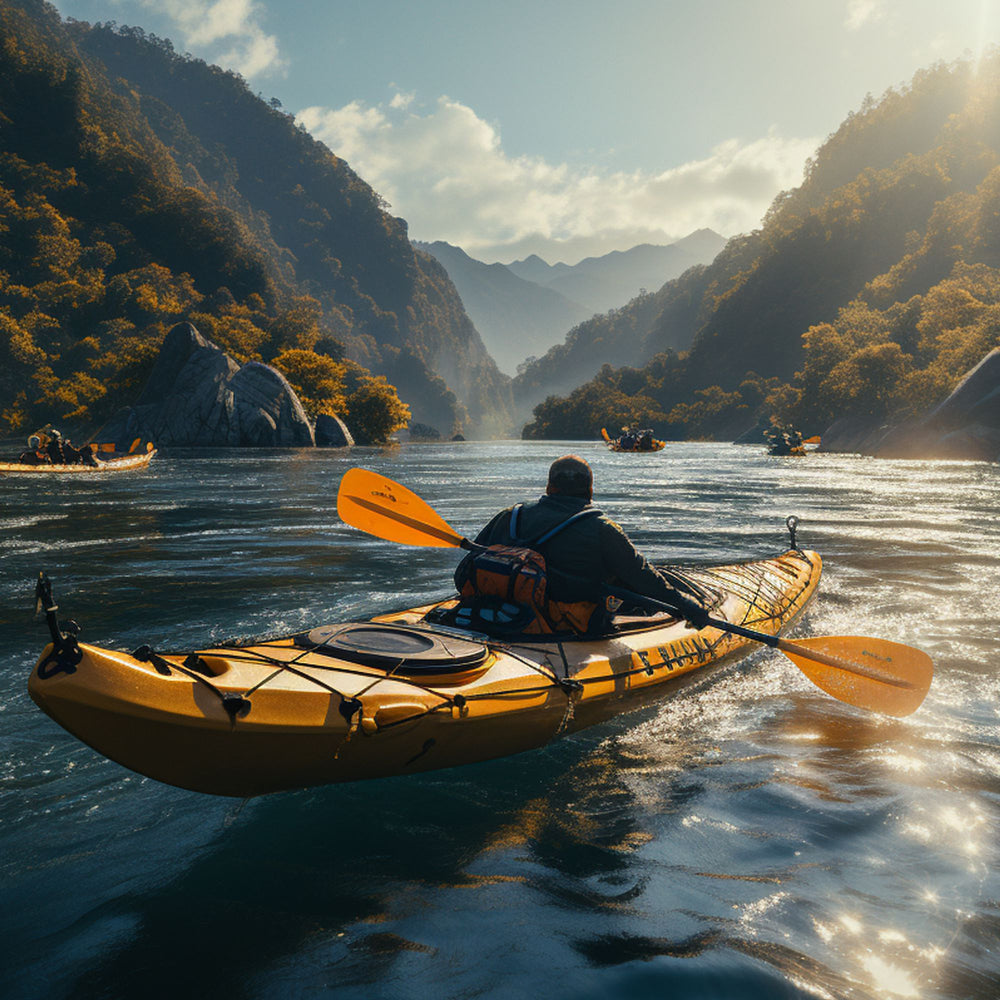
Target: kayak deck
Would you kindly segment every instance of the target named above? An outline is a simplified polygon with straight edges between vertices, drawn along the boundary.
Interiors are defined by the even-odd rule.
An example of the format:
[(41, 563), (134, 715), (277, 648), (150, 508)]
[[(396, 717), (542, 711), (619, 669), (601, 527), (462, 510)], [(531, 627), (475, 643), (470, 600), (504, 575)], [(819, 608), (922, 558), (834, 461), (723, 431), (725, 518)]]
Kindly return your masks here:
[[(748, 654), (757, 644), (711, 627), (699, 630), (666, 614), (617, 620), (615, 633), (597, 638), (524, 636), (499, 639), (442, 626), (437, 622), (455, 602), (451, 600), (245, 645), (222, 645), (187, 653), (156, 654), (144, 646), (131, 654), (79, 643), (79, 658), (48, 646), (28, 681), (31, 698), (59, 724), (107, 757), (164, 782), (199, 791), (241, 797), (292, 788), (431, 770), (517, 753), (655, 701), (704, 676), (707, 668)], [(715, 567), (669, 568), (714, 596), (713, 616), (774, 635), (801, 614), (818, 585), (822, 562), (815, 553), (792, 550), (772, 559)]]

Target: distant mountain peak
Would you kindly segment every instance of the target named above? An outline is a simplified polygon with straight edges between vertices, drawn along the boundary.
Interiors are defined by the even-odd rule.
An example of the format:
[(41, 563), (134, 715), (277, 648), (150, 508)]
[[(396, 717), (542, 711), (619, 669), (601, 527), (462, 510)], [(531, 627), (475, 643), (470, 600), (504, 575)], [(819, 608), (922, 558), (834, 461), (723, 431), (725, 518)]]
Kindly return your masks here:
[(448, 273), (481, 337), (502, 370), (512, 374), (528, 356), (539, 356), (565, 339), (570, 330), (591, 316), (624, 306), (644, 289), (653, 292), (695, 264), (709, 263), (727, 241), (707, 228), (667, 246), (645, 244), (582, 260), (573, 266), (561, 262), (552, 266), (536, 253), (509, 264), (485, 264), (468, 255), (463, 249), (441, 241), (414, 244), (417, 248), (435, 257)]

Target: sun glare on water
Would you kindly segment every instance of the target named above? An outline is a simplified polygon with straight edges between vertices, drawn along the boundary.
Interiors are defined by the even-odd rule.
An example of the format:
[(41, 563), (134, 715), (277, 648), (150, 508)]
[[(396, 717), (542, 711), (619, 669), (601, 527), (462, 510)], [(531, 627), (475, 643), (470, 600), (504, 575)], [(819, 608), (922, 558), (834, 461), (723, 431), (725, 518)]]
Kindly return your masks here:
[(861, 964), (872, 978), (877, 989), (882, 992), (893, 996), (904, 997), (918, 997), (919, 993), (912, 981), (902, 970), (876, 955), (866, 955), (861, 958)]

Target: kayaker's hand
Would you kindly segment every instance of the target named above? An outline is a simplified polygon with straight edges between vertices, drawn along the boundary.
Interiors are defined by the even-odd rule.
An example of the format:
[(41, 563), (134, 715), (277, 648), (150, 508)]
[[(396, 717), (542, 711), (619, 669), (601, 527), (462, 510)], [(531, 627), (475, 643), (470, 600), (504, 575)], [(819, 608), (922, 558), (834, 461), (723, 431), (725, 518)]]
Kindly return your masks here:
[(696, 602), (676, 592), (672, 600), (672, 602), (681, 616), (690, 627), (700, 630), (708, 625), (710, 618), (708, 611)]

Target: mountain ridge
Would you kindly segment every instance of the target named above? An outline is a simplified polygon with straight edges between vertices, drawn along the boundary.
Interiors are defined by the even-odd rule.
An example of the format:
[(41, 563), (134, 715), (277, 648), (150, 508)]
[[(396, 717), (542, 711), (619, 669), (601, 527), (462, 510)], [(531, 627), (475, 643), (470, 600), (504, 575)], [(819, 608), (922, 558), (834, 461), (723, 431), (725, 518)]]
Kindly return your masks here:
[[(588, 257), (573, 265), (563, 263), (549, 264), (537, 254), (509, 264), (480, 262), (460, 248), (442, 241), (413, 244), (438, 259), (451, 277), (473, 322), (498, 365), (509, 375), (522, 372), (565, 340), (574, 327), (611, 310), (619, 310), (645, 291), (647, 283), (654, 291), (690, 267), (713, 259), (726, 242), (710, 229), (700, 229), (671, 245), (641, 244), (624, 251), (615, 250), (601, 256)], [(585, 301), (567, 293), (571, 287), (584, 294)], [(565, 388), (561, 378), (557, 387)]]
[(576, 301), (593, 313), (602, 313), (622, 306), (638, 295), (643, 288), (653, 292), (692, 266), (710, 263), (726, 243), (726, 239), (710, 229), (702, 228), (675, 242), (663, 245), (641, 244), (626, 250), (614, 250), (604, 255), (587, 257), (573, 265), (563, 263), (549, 264), (536, 254), (506, 265), (514, 274), (559, 292), (572, 301)]
[(488, 349), (502, 371), (512, 376), (527, 356), (541, 353), (563, 336), (565, 331), (590, 314), (586, 308), (557, 292), (520, 277), (500, 263), (487, 264), (472, 257), (460, 248), (442, 241), (425, 243), (414, 241), (417, 248), (433, 257), (444, 267), (459, 293), (466, 310)]

